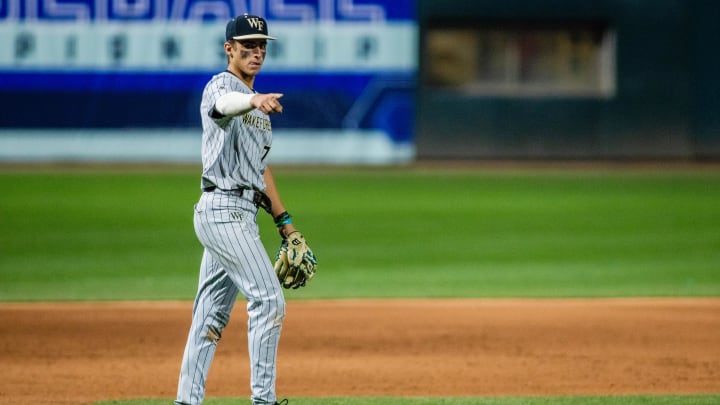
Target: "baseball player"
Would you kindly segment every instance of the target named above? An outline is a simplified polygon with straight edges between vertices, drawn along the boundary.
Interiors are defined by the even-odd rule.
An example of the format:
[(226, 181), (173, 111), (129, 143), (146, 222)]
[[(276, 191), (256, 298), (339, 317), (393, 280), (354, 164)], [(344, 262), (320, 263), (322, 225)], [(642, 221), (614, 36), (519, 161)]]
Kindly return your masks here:
[[(277, 350), (285, 312), (285, 302), (282, 288), (299, 288), (313, 277), (316, 262), (302, 235), (296, 229), (280, 198), (270, 169), (265, 163), (272, 141), (270, 114), (283, 112), (279, 93), (259, 94), (254, 89), (254, 80), (265, 60), (267, 40), (276, 39), (269, 36), (266, 20), (258, 16), (242, 15), (227, 22), (224, 48), (228, 61), (227, 70), (214, 76), (204, 88), (201, 105), (202, 128), (202, 194), (194, 209), (194, 225), (197, 236), (204, 248), (200, 269), (198, 292), (194, 303), (192, 321), (181, 365), (176, 405), (193, 405), (203, 403), (206, 381), (214, 354), (239, 292), (247, 300), (248, 322), (248, 338), (251, 378), (252, 404), (278, 404), (275, 391)], [(260, 240), (256, 216), (259, 207), (273, 215), (282, 240), (274, 267)]]

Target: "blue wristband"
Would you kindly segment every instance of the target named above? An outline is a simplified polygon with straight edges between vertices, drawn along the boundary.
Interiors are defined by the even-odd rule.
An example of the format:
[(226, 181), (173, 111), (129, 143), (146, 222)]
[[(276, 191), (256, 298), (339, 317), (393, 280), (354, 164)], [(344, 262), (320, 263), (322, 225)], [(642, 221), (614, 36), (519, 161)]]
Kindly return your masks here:
[(274, 218), (275, 225), (278, 227), (284, 226), (285, 225), (292, 224), (292, 218), (289, 213), (286, 211)]

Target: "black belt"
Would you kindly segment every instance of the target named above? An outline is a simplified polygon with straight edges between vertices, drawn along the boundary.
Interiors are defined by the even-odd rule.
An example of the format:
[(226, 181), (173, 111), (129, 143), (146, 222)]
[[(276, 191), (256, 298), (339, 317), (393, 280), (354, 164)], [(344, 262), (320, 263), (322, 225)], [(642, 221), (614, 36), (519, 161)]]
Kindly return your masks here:
[(232, 189), (228, 190), (221, 189), (214, 185), (202, 188), (202, 192), (212, 192), (216, 190), (227, 192), (233, 192), (238, 193), (241, 197), (245, 191), (252, 190), (254, 191), (253, 196), (253, 202), (257, 207), (262, 208), (269, 213), (272, 213), (272, 205), (271, 201), (267, 195), (263, 192), (259, 190), (255, 189), (245, 188)]
[(253, 202), (257, 208), (262, 208), (270, 214), (272, 214), (272, 203), (267, 195), (261, 191), (256, 189), (244, 188), (232, 188), (229, 190), (225, 190), (217, 186), (208, 186), (203, 188), (203, 192), (210, 193), (216, 190), (240, 194), (241, 196), (248, 190), (253, 190)]
[(203, 193), (204, 192), (212, 192), (216, 190), (218, 190), (228, 192), (234, 192), (242, 194), (245, 191), (250, 189), (248, 188), (240, 188), (227, 190), (218, 188), (219, 187), (212, 185), (214, 186), (209, 186), (202, 188)]

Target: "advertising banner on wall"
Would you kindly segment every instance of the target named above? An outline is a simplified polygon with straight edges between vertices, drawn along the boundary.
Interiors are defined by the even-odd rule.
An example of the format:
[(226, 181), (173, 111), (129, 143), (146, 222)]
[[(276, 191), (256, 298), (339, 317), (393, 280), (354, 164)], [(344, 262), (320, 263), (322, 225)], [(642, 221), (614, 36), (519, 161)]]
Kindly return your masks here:
[(200, 117), (199, 107), (202, 88), (212, 75), (225, 69), (227, 63), (223, 48), (225, 23), (232, 17), (246, 13), (264, 16), (276, 41), (270, 41), (266, 62), (255, 83), (257, 92), (284, 92), (283, 113), (272, 118), (276, 139), (272, 155), (276, 161), (289, 162), (387, 163), (408, 161), (413, 158), (414, 91), (417, 72), (417, 26), (413, 0), (0, 0), (0, 160), (54, 159), (145, 160), (199, 160)]

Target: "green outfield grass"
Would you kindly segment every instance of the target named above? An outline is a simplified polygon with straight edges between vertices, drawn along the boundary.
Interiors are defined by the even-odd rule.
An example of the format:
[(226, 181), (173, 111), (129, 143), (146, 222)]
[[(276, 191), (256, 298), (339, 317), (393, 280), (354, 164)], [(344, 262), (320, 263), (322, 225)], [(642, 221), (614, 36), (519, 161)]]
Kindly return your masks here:
[[(293, 398), (290, 405), (716, 405), (720, 400), (720, 395), (684, 395), (652, 396), (647, 395), (643, 396), (580, 396), (546, 397), (450, 398), (297, 398)], [(157, 405), (166, 404), (168, 400), (128, 400), (126, 401), (114, 401), (97, 403), (97, 405)], [(238, 399), (225, 399), (209, 398), (204, 403), (208, 405), (229, 405), (238, 403)]]
[[(601, 297), (624, 296), (720, 296), (720, 170), (529, 170), (386, 168), (305, 168), (277, 167), (274, 171), (286, 204), (319, 259), (318, 275), (308, 288), (288, 292), (289, 299), (365, 297)], [(90, 168), (2, 169), (0, 178), (0, 301), (75, 300), (191, 300), (194, 295), (201, 250), (192, 228), (192, 206), (199, 196), (198, 168), (94, 169)], [(274, 255), (278, 239), (270, 218), (263, 213), (260, 222), (268, 251)]]

